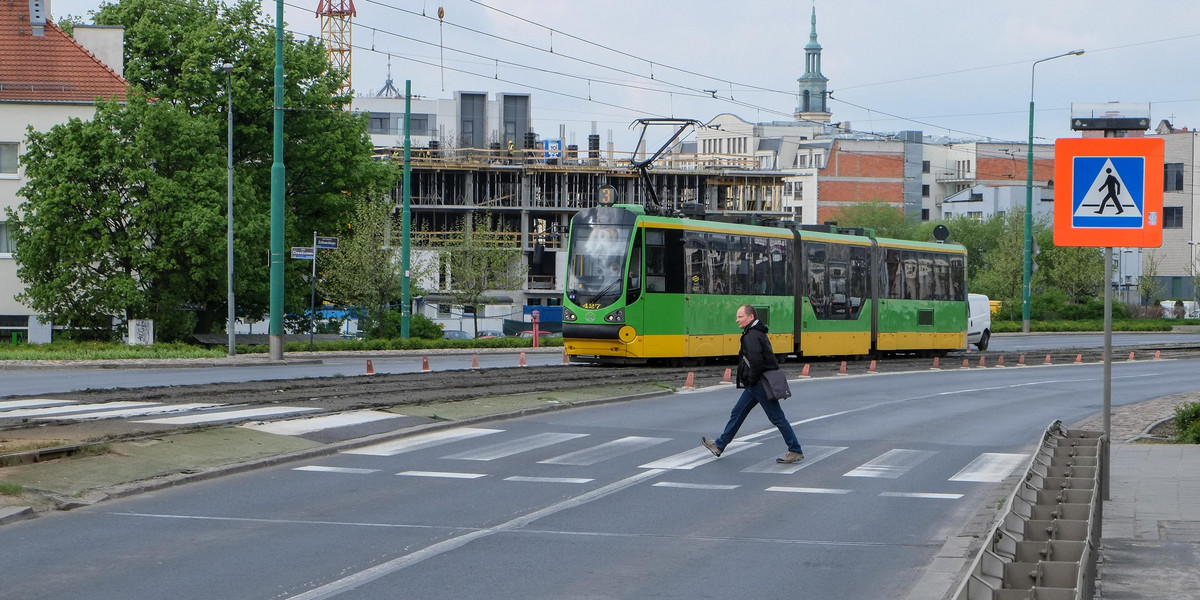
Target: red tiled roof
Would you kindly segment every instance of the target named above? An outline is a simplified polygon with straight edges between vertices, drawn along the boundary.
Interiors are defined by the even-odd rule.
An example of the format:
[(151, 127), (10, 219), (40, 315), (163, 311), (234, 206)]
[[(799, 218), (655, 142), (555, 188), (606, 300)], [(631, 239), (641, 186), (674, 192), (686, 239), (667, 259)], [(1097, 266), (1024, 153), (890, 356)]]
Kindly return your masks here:
[(29, 19), (29, 4), (27, 0), (17, 0), (9, 2), (0, 2), (0, 100), (1, 101), (91, 102), (98, 97), (106, 99), (115, 96), (124, 100), (127, 82), (90, 52), (67, 35), (47, 18), (43, 36), (34, 36)]

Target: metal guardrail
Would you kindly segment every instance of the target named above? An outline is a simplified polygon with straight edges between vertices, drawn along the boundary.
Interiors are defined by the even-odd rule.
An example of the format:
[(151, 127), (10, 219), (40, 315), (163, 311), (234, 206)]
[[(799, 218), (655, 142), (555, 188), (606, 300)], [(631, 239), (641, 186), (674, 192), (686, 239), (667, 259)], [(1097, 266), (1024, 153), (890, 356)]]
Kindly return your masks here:
[(1101, 432), (1068, 429), (1058, 420), (1046, 428), (1040, 448), (1032, 458), (1025, 476), (1009, 498), (1008, 509), (992, 529), (988, 540), (975, 559), (967, 577), (953, 596), (954, 600), (1092, 600), (1094, 592), (1098, 549), (1101, 538), (1102, 514), (1101, 486), (1104, 451), (1108, 441)]

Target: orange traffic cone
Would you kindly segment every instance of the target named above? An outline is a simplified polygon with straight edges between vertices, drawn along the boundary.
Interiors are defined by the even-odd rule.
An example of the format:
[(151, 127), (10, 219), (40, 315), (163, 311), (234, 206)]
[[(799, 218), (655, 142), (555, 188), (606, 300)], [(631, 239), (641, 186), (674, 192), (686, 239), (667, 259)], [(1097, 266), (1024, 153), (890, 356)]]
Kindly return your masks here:
[(521, 351), (520, 355), (519, 366), (522, 367), (526, 367), (528, 366), (526, 360), (526, 353)]
[(1081, 354), (1077, 354), (1075, 361), (1076, 364), (1081, 364), (1082, 362), (1082, 356)]
[(694, 372), (688, 372), (685, 383), (682, 389), (694, 389)]
[(1021, 354), (1019, 358), (1018, 365), (1019, 366), (1025, 366), (1025, 354)]
[(964, 358), (963, 363), (961, 368), (964, 369), (969, 369), (969, 359)]
[(478, 357), (478, 355), (474, 353), (473, 358), (472, 365), (471, 369), (479, 369), (480, 367)]
[(1131, 351), (1129, 354), (1128, 359), (1126, 360), (1133, 361), (1135, 360), (1135, 352)]
[(931, 368), (931, 370), (940, 370), (939, 361), (940, 357), (936, 356), (933, 359), (933, 364)]
[(804, 378), (809, 378), (810, 376), (810, 364), (806, 363), (803, 367), (801, 377)]
[(564, 350), (563, 354), (562, 363), (564, 365), (568, 365), (570, 364), (570, 360), (568, 355), (566, 351)]
[(723, 378), (721, 383), (728, 384), (732, 383), (731, 376), (732, 378), (732, 373), (731, 368), (726, 368), (724, 372)]
[(979, 364), (978, 366), (982, 368), (986, 367), (986, 357), (982, 355), (981, 355), (979, 360)]
[(422, 372), (430, 372), (431, 370), (429, 364), (428, 357), (424, 356), (422, 360)]
[(847, 365), (846, 361), (842, 361), (840, 365), (840, 366), (838, 374), (841, 375), (847, 375)]
[(1155, 352), (1154, 360), (1159, 360), (1160, 358), (1160, 352), (1161, 351), (1157, 350)]
[(1051, 363), (1051, 355), (1047, 353), (1044, 363), (1046, 365), (1050, 365)]
[(876, 360), (871, 360), (870, 365), (869, 363), (868, 373), (872, 374), (877, 373), (876, 366), (877, 368), (877, 364)]
[(1004, 361), (1004, 356), (1002, 355), (998, 357), (997, 363), (996, 367), (1003, 367), (1005, 366)]
[(366, 364), (366, 370), (365, 375), (375, 375), (371, 359), (367, 359)]

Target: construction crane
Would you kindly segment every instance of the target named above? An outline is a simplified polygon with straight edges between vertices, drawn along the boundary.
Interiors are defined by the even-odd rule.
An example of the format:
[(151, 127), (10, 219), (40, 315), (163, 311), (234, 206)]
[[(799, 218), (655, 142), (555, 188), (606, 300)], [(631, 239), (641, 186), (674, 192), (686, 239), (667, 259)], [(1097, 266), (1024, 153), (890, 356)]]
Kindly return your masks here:
[(321, 23), (321, 37), (326, 48), (331, 68), (341, 72), (342, 83), (338, 90), (344, 95), (351, 92), (351, 60), (352, 56), (351, 35), (351, 19), (356, 15), (353, 0), (319, 0), (317, 14)]

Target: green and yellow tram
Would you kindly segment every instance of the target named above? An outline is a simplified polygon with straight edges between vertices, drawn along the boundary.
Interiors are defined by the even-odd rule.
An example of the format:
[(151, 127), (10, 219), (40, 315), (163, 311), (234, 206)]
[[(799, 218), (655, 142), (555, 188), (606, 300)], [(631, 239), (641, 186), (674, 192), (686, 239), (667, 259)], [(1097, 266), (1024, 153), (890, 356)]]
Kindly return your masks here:
[(564, 308), (563, 334), (566, 352), (572, 361), (625, 363), (694, 361), (738, 354), (740, 331), (733, 318), (738, 305), (752, 304), (768, 328), (776, 352), (806, 356), (847, 356), (895, 353), (941, 353), (965, 347), (967, 318), (966, 251), (961, 245), (877, 238), (869, 230), (840, 231), (834, 226), (792, 228), (650, 215), (639, 205), (598, 206), (578, 213), (571, 222)]

